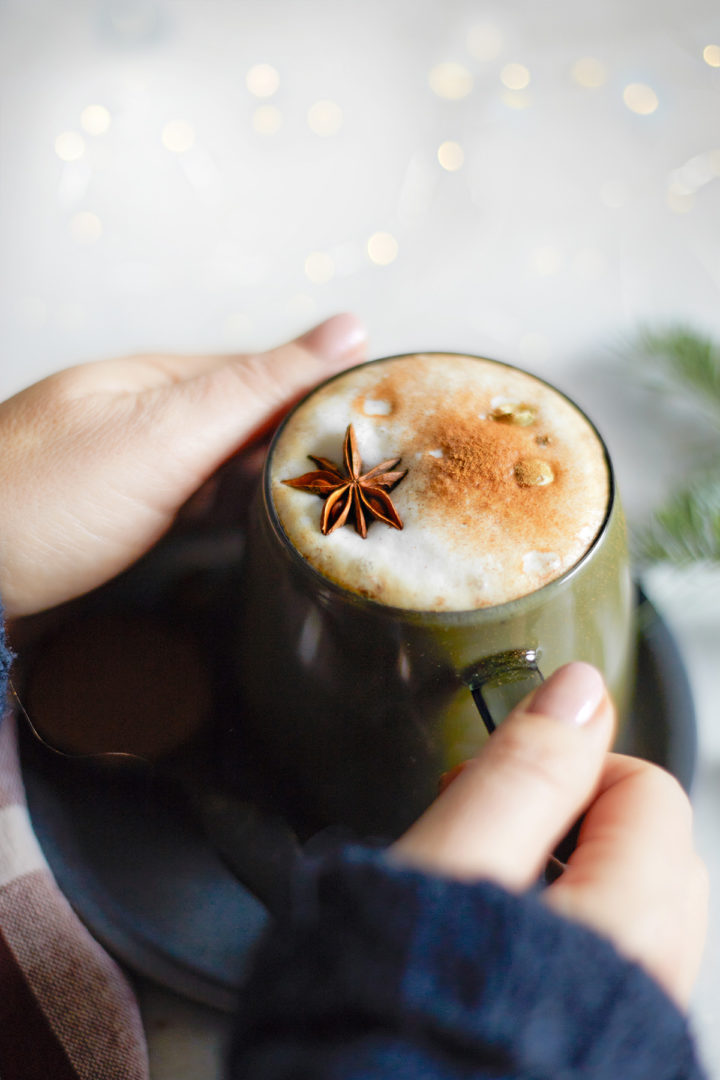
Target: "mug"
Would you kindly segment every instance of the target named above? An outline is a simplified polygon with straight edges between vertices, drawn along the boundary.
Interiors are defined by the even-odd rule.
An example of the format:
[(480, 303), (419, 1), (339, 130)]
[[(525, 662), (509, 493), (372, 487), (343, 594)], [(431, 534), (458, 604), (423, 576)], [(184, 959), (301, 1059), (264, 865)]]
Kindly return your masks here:
[(270, 482), (274, 450), (289, 418), (285, 419), (271, 443), (249, 523), (243, 576), (244, 586), (235, 651), (243, 705), (242, 727), (247, 766), (270, 789), (272, 806), (280, 808), (301, 837), (332, 825), (362, 837), (394, 838), (404, 831), (436, 796), (441, 775), (477, 752), (490, 732), (536, 684), (572, 659), (591, 662), (603, 673), (622, 719), (629, 706), (634, 668), (634, 604), (624, 518), (607, 449), (592, 425), (605, 456), (610, 492), (602, 527), (583, 556), (566, 572), (524, 596), (493, 606), (461, 611), (419, 611), (390, 606), (341, 586), (315, 569), (288, 539), (273, 503)]

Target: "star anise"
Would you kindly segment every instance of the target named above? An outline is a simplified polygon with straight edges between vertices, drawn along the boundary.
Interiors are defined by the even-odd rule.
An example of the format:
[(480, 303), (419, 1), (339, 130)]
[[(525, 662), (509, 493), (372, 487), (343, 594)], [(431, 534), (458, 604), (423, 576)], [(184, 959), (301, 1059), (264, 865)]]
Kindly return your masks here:
[(319, 468), (296, 478), (283, 481), (286, 485), (315, 494), (325, 499), (321, 520), (321, 532), (326, 535), (345, 525), (351, 516), (356, 530), (365, 539), (367, 535), (368, 521), (376, 519), (398, 529), (403, 529), (403, 524), (388, 494), (404, 477), (408, 471), (393, 471), (400, 462), (400, 458), (386, 460), (364, 474), (352, 423), (347, 428), (343, 446), (344, 469), (325, 458), (307, 455)]

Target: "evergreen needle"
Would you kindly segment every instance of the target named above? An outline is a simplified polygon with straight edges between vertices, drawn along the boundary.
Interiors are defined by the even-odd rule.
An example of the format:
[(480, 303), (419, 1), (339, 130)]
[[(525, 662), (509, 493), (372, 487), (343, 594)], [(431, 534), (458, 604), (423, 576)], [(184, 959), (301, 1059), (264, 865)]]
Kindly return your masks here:
[(676, 392), (680, 391), (684, 396), (694, 399), (715, 422), (720, 424), (720, 346), (710, 338), (685, 326), (679, 325), (660, 329), (645, 328), (639, 332), (636, 347), (646, 375), (655, 386)]
[(707, 428), (707, 446), (697, 472), (687, 484), (672, 494), (655, 512), (652, 522), (635, 537), (637, 554), (645, 563), (667, 562), (684, 566), (697, 562), (720, 562), (720, 435), (716, 429), (720, 427), (720, 346), (709, 337), (681, 324), (660, 329), (644, 328), (639, 332), (634, 349), (641, 370), (652, 385), (693, 402), (711, 423)]

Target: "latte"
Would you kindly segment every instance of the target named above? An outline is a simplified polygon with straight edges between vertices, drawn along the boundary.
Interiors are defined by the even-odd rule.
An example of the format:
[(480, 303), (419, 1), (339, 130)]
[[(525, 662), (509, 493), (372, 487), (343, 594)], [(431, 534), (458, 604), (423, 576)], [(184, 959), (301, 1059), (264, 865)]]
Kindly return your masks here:
[[(295, 549), (322, 575), (349, 590), (388, 606), (422, 611), (463, 611), (498, 605), (532, 592), (568, 571), (593, 544), (607, 515), (610, 482), (604, 447), (590, 422), (567, 398), (537, 378), (501, 363), (458, 355), (418, 354), (369, 363), (341, 374), (309, 396), (286, 421), (272, 451), (270, 493), (282, 528)], [(388, 459), (394, 471), (407, 474), (386, 489), (402, 525), (402, 530), (370, 516), (366, 539), (353, 525), (352, 516), (325, 536), (320, 528), (324, 494), (289, 486), (286, 482), (319, 467), (308, 456), (334, 463), (344, 479), (343, 440), (351, 424), (364, 474)]]

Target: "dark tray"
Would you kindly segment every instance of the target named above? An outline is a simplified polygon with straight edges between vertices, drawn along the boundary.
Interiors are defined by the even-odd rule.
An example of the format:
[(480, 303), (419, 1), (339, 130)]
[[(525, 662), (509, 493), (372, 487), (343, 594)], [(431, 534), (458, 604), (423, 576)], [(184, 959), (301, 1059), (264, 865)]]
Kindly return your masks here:
[[(62, 891), (97, 939), (132, 970), (188, 998), (226, 1011), (233, 1008), (251, 951), (268, 917), (264, 906), (240, 884), (211, 847), (196, 822), (176, 804), (157, 794), (146, 776), (83, 773), (82, 782), (72, 783), (68, 762), (45, 751), (21, 725), (21, 754), (29, 807), (36, 834)], [(690, 687), (678, 649), (665, 623), (645, 597), (639, 597), (639, 648), (637, 690), (622, 749), (664, 766), (689, 790), (696, 763), (696, 728)]]

